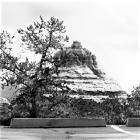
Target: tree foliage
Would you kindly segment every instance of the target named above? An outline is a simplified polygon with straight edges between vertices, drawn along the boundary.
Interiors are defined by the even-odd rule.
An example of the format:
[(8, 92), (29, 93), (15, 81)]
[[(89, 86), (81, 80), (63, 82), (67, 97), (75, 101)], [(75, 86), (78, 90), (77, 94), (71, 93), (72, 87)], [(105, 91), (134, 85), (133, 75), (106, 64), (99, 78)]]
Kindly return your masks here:
[(45, 21), (41, 16), (39, 22), (35, 22), (31, 25), (26, 28), (28, 29), (19, 29), (18, 32), (21, 36), (22, 44), (22, 46), (30, 51), (32, 51), (36, 54), (40, 54), (40, 59), (37, 63), (37, 61), (29, 61), (28, 57), (26, 60), (21, 62), (19, 57), (13, 55), (12, 52), (12, 47), (8, 47), (9, 42), (10, 44), (14, 43), (12, 42), (13, 36), (12, 36), (4, 30), (0, 35), (0, 67), (2, 70), (2, 74), (0, 77), (2, 81), (2, 85), (3, 87), (8, 86), (12, 86), (17, 87), (18, 91), (21, 94), (15, 99), (16, 101), (17, 107), (22, 104), (23, 109), (24, 107), (29, 110), (29, 116), (32, 117), (37, 117), (37, 98), (43, 98), (43, 94), (47, 94), (45, 93), (52, 94), (57, 94), (57, 91), (58, 87), (63, 90), (64, 86), (64, 84), (58, 81), (56, 81), (52, 75), (55, 73), (58, 74), (58, 62), (57, 60), (53, 58), (53, 53), (58, 49), (62, 49), (64, 45), (64, 43), (68, 41), (68, 37), (64, 35), (66, 31), (64, 24), (63, 26), (63, 21), (59, 21), (59, 19), (52, 17), (51, 17), (49, 21)]
[(126, 105), (126, 116), (129, 117), (140, 117), (140, 86), (139, 86), (135, 88), (134, 89), (131, 93), (131, 95), (128, 95)]

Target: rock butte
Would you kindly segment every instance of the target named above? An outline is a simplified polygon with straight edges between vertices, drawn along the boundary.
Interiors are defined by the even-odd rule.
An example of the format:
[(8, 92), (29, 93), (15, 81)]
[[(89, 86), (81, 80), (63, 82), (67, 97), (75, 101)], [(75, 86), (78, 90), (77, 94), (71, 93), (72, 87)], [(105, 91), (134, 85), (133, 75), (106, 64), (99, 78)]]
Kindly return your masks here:
[(112, 79), (106, 77), (105, 73), (102, 72), (98, 67), (95, 55), (92, 55), (91, 52), (81, 46), (80, 42), (76, 41), (74, 41), (71, 47), (67, 47), (62, 50), (58, 51), (55, 55), (54, 58), (59, 60), (60, 64), (60, 69), (59, 67), (60, 72), (58, 76), (59, 78), (66, 81), (67, 85), (71, 90), (75, 91), (80, 90), (85, 92), (87, 96), (88, 95), (97, 95), (122, 94), (124, 93), (119, 85)]

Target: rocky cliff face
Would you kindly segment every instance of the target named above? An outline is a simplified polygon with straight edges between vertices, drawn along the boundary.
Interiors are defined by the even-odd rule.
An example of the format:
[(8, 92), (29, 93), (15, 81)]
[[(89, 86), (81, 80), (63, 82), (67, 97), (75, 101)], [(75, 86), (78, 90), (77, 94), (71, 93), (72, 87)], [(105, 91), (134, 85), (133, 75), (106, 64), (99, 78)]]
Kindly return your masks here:
[(64, 49), (60, 51), (55, 54), (55, 58), (59, 60), (61, 66), (60, 67), (60, 68), (59, 78), (66, 81), (67, 85), (70, 89), (74, 91), (81, 90), (90, 95), (99, 95), (97, 94), (103, 95), (115, 93), (120, 93), (118, 92), (122, 91), (121, 87), (114, 81), (113, 80), (106, 77), (105, 73), (102, 72), (98, 67), (98, 66), (95, 55), (92, 55), (87, 49), (83, 48), (79, 42), (75, 41), (76, 42), (73, 42), (72, 46)]
[(110, 92), (120, 91), (121, 89), (121, 87), (115, 82), (111, 79), (105, 78), (107, 77), (101, 78), (94, 74), (94, 73), (88, 66), (84, 65), (79, 66), (75, 65), (74, 66), (68, 67), (66, 67), (60, 68), (60, 72), (59, 76), (61, 79), (66, 81), (69, 88), (73, 90), (77, 90), (79, 89), (83, 90), (87, 92), (89, 91), (91, 94), (92, 90), (93, 92), (98, 91), (104, 92), (105, 91), (112, 91)]

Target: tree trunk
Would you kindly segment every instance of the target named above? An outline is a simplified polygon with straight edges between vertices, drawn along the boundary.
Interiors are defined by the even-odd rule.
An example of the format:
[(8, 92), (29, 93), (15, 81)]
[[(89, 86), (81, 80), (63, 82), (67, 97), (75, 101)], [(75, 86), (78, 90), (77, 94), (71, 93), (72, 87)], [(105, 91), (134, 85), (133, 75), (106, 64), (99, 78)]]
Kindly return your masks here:
[(31, 98), (32, 98), (31, 101), (32, 107), (30, 111), (30, 118), (37, 118), (37, 111), (36, 98), (36, 92), (32, 92), (31, 95), (32, 95)]

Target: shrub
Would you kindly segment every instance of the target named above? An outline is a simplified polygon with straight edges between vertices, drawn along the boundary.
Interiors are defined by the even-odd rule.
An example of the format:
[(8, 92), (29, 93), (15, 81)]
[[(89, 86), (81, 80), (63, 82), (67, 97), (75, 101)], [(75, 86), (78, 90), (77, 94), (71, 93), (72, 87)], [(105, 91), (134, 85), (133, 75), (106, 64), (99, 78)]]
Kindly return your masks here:
[(101, 107), (104, 113), (103, 112), (103, 116), (108, 124), (123, 124), (125, 123), (125, 119), (123, 113), (124, 115), (124, 107), (119, 98), (109, 98), (105, 99), (101, 104)]
[(3, 125), (9, 125), (10, 124), (11, 116), (11, 110), (9, 104), (5, 103), (1, 103), (0, 106), (0, 124)]
[(140, 86), (139, 86), (135, 88), (134, 89), (132, 92), (132, 94), (127, 96), (127, 100), (126, 109), (125, 115), (128, 117), (140, 117)]

